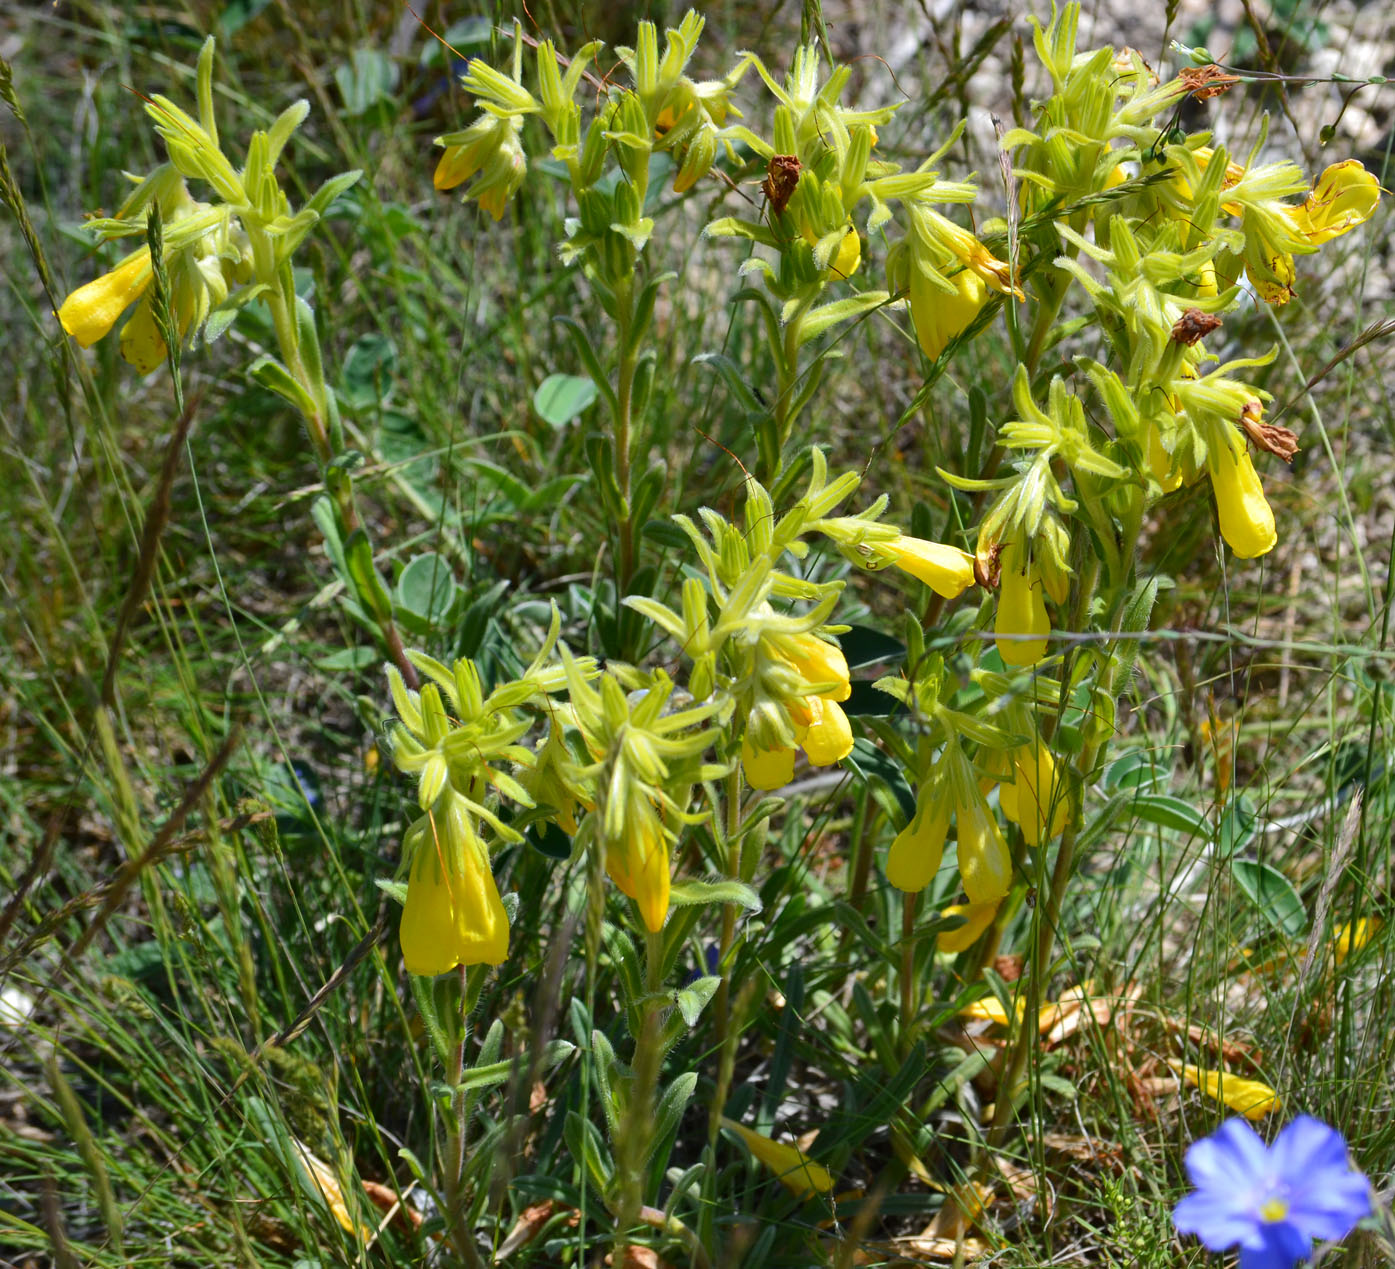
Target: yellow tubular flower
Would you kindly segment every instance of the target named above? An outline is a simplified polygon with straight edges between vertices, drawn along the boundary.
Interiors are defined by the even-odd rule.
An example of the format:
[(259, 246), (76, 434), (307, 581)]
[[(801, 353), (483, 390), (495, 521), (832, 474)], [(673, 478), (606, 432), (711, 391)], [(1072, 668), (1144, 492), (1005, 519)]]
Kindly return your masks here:
[(892, 555), (895, 566), (908, 573), (945, 598), (955, 598), (974, 583), (974, 557), (961, 549), (939, 543), (902, 535), (886, 544)]
[(948, 344), (972, 323), (988, 300), (988, 284), (967, 266), (948, 279), (956, 290), (952, 295), (937, 287), (912, 261), (910, 269), (909, 290), (910, 308), (918, 342), (924, 354), (932, 361), (938, 359)]
[(958, 804), (955, 809), (958, 834), (958, 865), (965, 890), (971, 902), (977, 904), (996, 903), (1008, 893), (1011, 879), (1011, 857), (996, 819), (976, 791), (970, 802)]
[(652, 806), (646, 804), (644, 810), (631, 814), (627, 835), (619, 850), (609, 846), (606, 852), (606, 870), (618, 888), (637, 903), (646, 927), (653, 934), (663, 928), (668, 911), (670, 888), (670, 864), (667, 842)]
[(851, 694), (850, 673), (845, 656), (838, 646), (811, 634), (792, 636), (780, 646), (781, 653), (810, 684), (836, 684), (836, 686), (819, 694), (833, 701), (847, 700)]
[(1275, 520), (1247, 449), (1242, 444), (1234, 445), (1227, 439), (1209, 447), (1207, 466), (1216, 500), (1221, 534), (1237, 557), (1247, 559), (1264, 555), (1276, 545), (1277, 539)]
[[(1044, 601), (1044, 590), (1036, 568), (1026, 557), (1021, 544), (1013, 543), (1004, 551), (999, 595), (995, 623), (998, 650), (1004, 664), (1023, 667), (1034, 665), (1046, 655), (1050, 624)], [(1009, 637), (1024, 635), (1035, 636), (1031, 638)]]
[(943, 931), (937, 936), (937, 950), (944, 953), (957, 954), (968, 949), (985, 932), (996, 916), (1000, 901), (996, 900), (989, 902), (950, 905), (941, 911), (944, 917), (963, 917), (965, 924), (953, 930)]
[(123, 260), (115, 269), (77, 289), (67, 297), (58, 311), (58, 316), (64, 330), (84, 348), (90, 347), (109, 333), (121, 313), (144, 294), (153, 276), (149, 248), (145, 247)]
[(1058, 780), (1054, 760), (1048, 749), (1038, 744), (1023, 747), (1012, 754), (1017, 783), (1001, 785), (1000, 790), (1000, 805), (1008, 818), (1020, 825), (1026, 843), (1034, 847), (1060, 834), (1065, 827), (1069, 809), (1064, 789)]
[(908, 893), (920, 892), (933, 880), (940, 867), (953, 804), (936, 788), (922, 793), (921, 803), (910, 822), (895, 838), (890, 848), (885, 869), (888, 881), (897, 888)]
[(451, 807), (420, 818), (408, 831), (405, 847), (413, 853), (412, 865), (399, 935), (407, 970), (416, 975), (429, 976), (444, 973), (458, 965), (499, 964), (507, 958), (509, 926), (484, 847), (463, 812)]
[(1349, 159), (1327, 167), (1302, 205), (1286, 210), (1294, 225), (1302, 235), (1314, 244), (1324, 243), (1366, 222), (1373, 214), (1379, 200), (1380, 187), (1374, 174), (1367, 172), (1358, 160)]
[(769, 791), (782, 788), (793, 780), (796, 751), (792, 748), (769, 750), (760, 750), (753, 747), (748, 738), (743, 737), (741, 754), (742, 766), (748, 783), (754, 790)]
[(779, 1180), (799, 1198), (804, 1199), (816, 1193), (825, 1194), (831, 1192), (834, 1186), (833, 1178), (826, 1168), (810, 1159), (795, 1145), (777, 1142), (723, 1116), (720, 1125), (739, 1136), (754, 1157), (777, 1174)]
[(851, 752), (853, 741), (851, 727), (846, 715), (836, 701), (812, 695), (805, 700), (810, 720), (799, 741), (813, 766), (828, 766), (839, 762)]
[(1244, 1078), (1227, 1072), (1206, 1070), (1189, 1064), (1182, 1067), (1183, 1078), (1212, 1098), (1223, 1103), (1230, 1109), (1250, 1120), (1257, 1120), (1279, 1109), (1281, 1102), (1275, 1090), (1261, 1082)]

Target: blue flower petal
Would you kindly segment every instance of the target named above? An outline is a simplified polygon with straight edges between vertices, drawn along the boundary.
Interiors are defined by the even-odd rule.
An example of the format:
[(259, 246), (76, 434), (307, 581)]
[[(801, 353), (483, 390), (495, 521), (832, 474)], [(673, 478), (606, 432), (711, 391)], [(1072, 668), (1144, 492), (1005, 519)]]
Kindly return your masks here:
[(1215, 1251), (1225, 1250), (1239, 1243), (1259, 1242), (1259, 1219), (1243, 1192), (1207, 1189), (1195, 1192), (1181, 1199), (1173, 1211), (1173, 1223), (1179, 1232), (1195, 1234), (1208, 1249)]
[(1186, 1151), (1185, 1164), (1188, 1175), (1196, 1189), (1232, 1193), (1237, 1200), (1242, 1200), (1270, 1170), (1268, 1154), (1263, 1142), (1242, 1118), (1232, 1118), (1221, 1125), (1213, 1136), (1196, 1142)]
[(1311, 1241), (1287, 1221), (1261, 1224), (1261, 1247), (1245, 1246), (1241, 1248), (1239, 1269), (1290, 1269), (1311, 1252)]
[(1313, 1239), (1332, 1240), (1342, 1238), (1371, 1212), (1370, 1187), (1365, 1175), (1348, 1171), (1340, 1175), (1315, 1175), (1293, 1194), (1287, 1219)]
[(1310, 1116), (1299, 1116), (1279, 1134), (1270, 1152), (1279, 1181), (1290, 1204), (1287, 1221), (1314, 1239), (1336, 1239), (1342, 1237), (1371, 1211), (1369, 1184), (1364, 1176), (1349, 1169), (1346, 1146), (1340, 1133)]
[(1346, 1144), (1339, 1132), (1311, 1116), (1299, 1115), (1281, 1131), (1270, 1149), (1270, 1155), (1277, 1173), (1281, 1179), (1293, 1184), (1305, 1183), (1318, 1169), (1331, 1169), (1343, 1174), (1348, 1171)]

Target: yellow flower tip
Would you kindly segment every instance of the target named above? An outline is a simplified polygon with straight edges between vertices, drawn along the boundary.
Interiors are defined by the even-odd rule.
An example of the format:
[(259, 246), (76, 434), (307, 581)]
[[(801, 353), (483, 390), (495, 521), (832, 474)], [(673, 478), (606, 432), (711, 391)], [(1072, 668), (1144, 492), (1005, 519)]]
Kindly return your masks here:
[(924, 276), (913, 262), (910, 271), (909, 294), (910, 308), (918, 342), (927, 359), (936, 360), (948, 344), (971, 324), (987, 302), (988, 288), (984, 280), (970, 267), (963, 268), (949, 280), (955, 290), (954, 294), (946, 293)]
[(501, 185), (483, 191), (479, 194), (477, 199), (479, 206), (488, 212), (496, 222), (501, 220), (506, 209), (510, 191), (505, 187)]
[(1007, 817), (1021, 826), (1026, 844), (1035, 847), (1059, 835), (1065, 828), (1069, 809), (1064, 789), (1058, 785), (1054, 760), (1048, 750), (1038, 745), (1029, 745), (1013, 754), (1016, 782), (1000, 786), (1000, 805)]
[(749, 739), (743, 738), (741, 753), (743, 770), (747, 781), (754, 790), (770, 791), (784, 787), (792, 781), (796, 754), (794, 749), (758, 750), (751, 745)]
[(1006, 665), (1022, 667), (1034, 665), (1046, 655), (1050, 624), (1044, 602), (1044, 589), (1034, 566), (1004, 567), (995, 620), (998, 652)]
[(723, 1116), (720, 1121), (722, 1126), (738, 1136), (757, 1160), (777, 1174), (778, 1179), (799, 1198), (805, 1199), (816, 1193), (827, 1194), (834, 1189), (834, 1179), (825, 1167), (804, 1155), (797, 1145), (781, 1143)]
[(1227, 440), (1212, 447), (1208, 457), (1208, 468), (1216, 501), (1221, 534), (1237, 557), (1247, 559), (1264, 555), (1276, 545), (1277, 536), (1275, 520), (1248, 452), (1243, 446), (1235, 447)]
[(923, 890), (935, 877), (941, 864), (951, 809), (948, 799), (940, 799), (934, 808), (919, 809), (910, 822), (895, 838), (890, 848), (885, 869), (888, 881), (902, 892), (913, 893)]
[(1287, 210), (1295, 226), (1311, 243), (1322, 244), (1370, 220), (1378, 204), (1381, 190), (1375, 175), (1367, 171), (1358, 160), (1348, 159), (1326, 168), (1303, 204)]
[(853, 276), (861, 265), (861, 245), (860, 236), (854, 227), (849, 225), (837, 252), (830, 265), (831, 271), (840, 278), (847, 279)]
[(90, 347), (108, 334), (121, 314), (144, 293), (152, 277), (149, 247), (133, 254), (111, 271), (77, 289), (66, 298), (57, 314), (63, 329), (85, 348)]
[(966, 950), (976, 942), (994, 920), (1000, 901), (951, 905), (942, 910), (942, 917), (962, 917), (965, 923), (954, 929), (940, 932), (937, 938), (937, 950), (943, 953), (957, 954)]
[(656, 819), (647, 819), (633, 826), (629, 840), (607, 847), (605, 863), (606, 870), (619, 889), (637, 904), (646, 927), (653, 934), (663, 928), (668, 910), (671, 884), (667, 843)]
[(840, 647), (811, 634), (795, 635), (783, 649), (784, 656), (810, 684), (835, 684), (832, 688), (818, 693), (834, 701), (843, 701), (851, 696), (850, 669)]
[[(500, 964), (508, 957), (509, 924), (482, 844), (472, 837), (457, 845), (465, 870), (460, 876), (453, 873), (448, 861), (457, 846), (437, 838), (430, 828), (418, 834), (399, 935), (407, 971), (418, 976), (435, 976), (459, 965)], [(443, 838), (451, 829), (443, 826), (439, 830)]]
[(123, 327), (120, 338), (120, 349), (122, 357), (142, 374), (147, 374), (163, 363), (168, 355), (168, 348), (156, 322), (152, 305), (147, 298), (139, 304), (135, 312)]
[(1182, 1067), (1183, 1078), (1211, 1098), (1221, 1102), (1230, 1109), (1250, 1120), (1258, 1120), (1281, 1108), (1281, 1101), (1274, 1089), (1261, 1082), (1244, 1078), (1227, 1072), (1206, 1070), (1187, 1064)]
[(956, 809), (958, 832), (957, 862), (964, 888), (971, 902), (977, 904), (996, 903), (1006, 896), (1010, 887), (1012, 868), (1011, 857), (996, 819), (982, 800), (969, 805), (959, 805)]
[[(1168, 454), (1163, 445), (1159, 428), (1154, 424), (1149, 424), (1146, 433), (1146, 457), (1149, 470), (1160, 487), (1163, 494), (1171, 493), (1182, 486), (1183, 474), (1179, 465), (1175, 465), (1172, 456)], [(1212, 266), (1212, 278), (1214, 284), (1214, 266)]]
[(1340, 923), (1334, 932), (1334, 953), (1337, 964), (1343, 964), (1348, 957), (1366, 946), (1383, 925), (1381, 917), (1362, 917), (1351, 923)]
[(455, 188), (471, 177), (477, 169), (477, 165), (473, 160), (466, 146), (453, 146), (447, 148), (438, 163), (433, 174), (433, 185), (436, 190), (447, 190)]
[[(861, 239), (854, 226), (849, 221), (837, 250), (830, 260), (827, 267), (835, 276), (845, 279), (849, 278), (860, 268), (861, 256)], [(819, 240), (813, 229), (806, 224), (802, 229), (802, 237), (812, 248)]]
[(838, 763), (852, 751), (853, 739), (850, 723), (842, 708), (834, 701), (819, 697), (807, 697), (805, 703), (811, 717), (801, 742), (810, 763), (815, 766), (828, 766)]
[(975, 582), (974, 557), (960, 548), (903, 535), (887, 544), (896, 567), (916, 578), (944, 598), (955, 598)]

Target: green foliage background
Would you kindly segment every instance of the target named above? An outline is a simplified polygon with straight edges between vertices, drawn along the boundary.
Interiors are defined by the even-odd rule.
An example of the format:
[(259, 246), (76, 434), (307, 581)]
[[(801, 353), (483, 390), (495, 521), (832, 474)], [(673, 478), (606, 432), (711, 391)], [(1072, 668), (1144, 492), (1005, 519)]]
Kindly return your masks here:
[[(336, 606), (336, 586), (306, 514), (317, 474), (296, 418), (242, 371), (271, 338), (250, 310), (221, 343), (184, 361), (193, 427), (166, 486), (161, 475), (176, 415), (166, 372), (137, 379), (109, 341), (82, 356), (60, 336), (52, 304), (95, 271), (77, 215), (118, 202), (122, 175), (159, 161), (138, 94), (170, 89), (208, 31), (220, 36), (220, 109), (245, 132), (303, 94), (315, 107), (292, 158), (308, 189), (345, 166), (367, 173), (299, 256), (352, 437), (369, 459), (358, 480), (396, 587), (424, 617), (408, 634), (427, 651), (510, 673), (526, 663), (555, 601), (571, 646), (604, 656), (622, 639), (599, 555), (605, 525), (586, 487), (585, 432), (596, 407), (561, 376), (579, 372), (558, 314), (593, 322), (586, 289), (553, 260), (564, 208), (560, 187), (531, 179), (501, 226), (430, 188), (431, 139), (468, 119), (443, 52), (403, 8), (360, 0), (327, 17), (291, 3), (40, 6), (2, 18), (5, 276), (0, 321), (13, 372), (0, 386), (0, 987), (0, 1256), (19, 1264), (427, 1264), (433, 1240), (389, 1224), (367, 1249), (345, 1234), (297, 1163), (293, 1138), (338, 1169), (418, 1201), (404, 1149), (432, 1168), (431, 1052), (389, 932), (396, 917), (376, 883), (394, 872), (406, 798), (375, 742), (385, 704), (378, 654)], [(1149, 566), (1176, 580), (1139, 662), (1108, 795), (1129, 795), (1067, 905), (1059, 982), (1141, 989), (1127, 1045), (1098, 1036), (1034, 1064), (1030, 1135), (1004, 1162), (1033, 1174), (1032, 1199), (994, 1209), (991, 1233), (1002, 1263), (1189, 1264), (1167, 1221), (1184, 1147), (1220, 1114), (1194, 1093), (1152, 1095), (1147, 1081), (1216, 1050), (1199, 1030), (1240, 1042), (1287, 1104), (1339, 1124), (1379, 1191), (1395, 1168), (1391, 888), (1391, 441), (1388, 330), (1345, 352), (1389, 307), (1383, 207), (1370, 232), (1351, 236), (1353, 292), (1332, 296), (1310, 275), (1282, 317), (1254, 310), (1236, 338), (1283, 349), (1264, 385), (1302, 421), (1304, 452), (1276, 493), (1282, 546), (1263, 566), (1219, 560), (1204, 489), (1157, 526)], [(844, 1161), (837, 1188), (873, 1196), (802, 1205), (747, 1156), (730, 1149), (706, 1214), (728, 1264), (892, 1263), (945, 1200), (909, 1172), (894, 1136), (947, 1188), (963, 1180), (983, 1102), (982, 1057), (956, 1047), (947, 1025), (907, 1058), (878, 1048), (898, 1005), (888, 974), (900, 912), (872, 862), (871, 801), (827, 781), (784, 821), (735, 979), (764, 1002), (743, 1042), (730, 1111), (787, 1137), (819, 1127), (818, 1155)], [(567, 874), (543, 852), (517, 848), (495, 863), (518, 904), (509, 963), (480, 981), (470, 1061), (506, 1064), (480, 1088), (466, 1165), (497, 1247), (527, 1207), (553, 1199), (557, 1214), (510, 1263), (586, 1263), (607, 1244), (565, 1123), (587, 1100), (589, 1026), (616, 1027), (618, 958), (604, 958), (589, 1020)], [(990, 331), (912, 411), (923, 368), (908, 331), (865, 321), (837, 347), (816, 440), (891, 496), (903, 522), (934, 538), (961, 513), (932, 468), (971, 469), (976, 388), (991, 419), (1009, 410), (1010, 350)], [(756, 385), (770, 378), (747, 309), (733, 307), (730, 253), (699, 238), (702, 214), (659, 208), (670, 268), (651, 411), (671, 509), (729, 505), (752, 450), (743, 410), (693, 356), (723, 349)], [(931, 151), (975, 96), (969, 77), (984, 62), (1009, 69), (996, 109), (1021, 110), (1013, 24), (955, 14), (927, 24), (889, 152)], [(707, 58), (750, 47), (779, 66), (815, 13), (777, 5), (709, 7)], [(1301, 71), (1333, 35), (1323, 22), (1287, 7), (1233, 34), (1236, 58)], [(130, 626), (109, 711), (99, 697), (117, 617), (140, 564), (140, 530), (169, 494), (151, 592)], [(630, 39), (634, 16), (677, 20), (674, 7), (574, 12), (548, 3), (531, 16), (561, 42)], [(840, 57), (879, 54), (878, 38), (920, 11), (872, 5), (827, 17)], [(1271, 145), (1318, 162), (1317, 136), (1276, 92), (1252, 93), (1234, 119), (1253, 136), (1260, 109), (1276, 111)], [(421, 15), (467, 55), (498, 50), (494, 24), (514, 14), (430, 9)], [(652, 1166), (686, 1168), (703, 1133), (705, 1087)], [(1338, 967), (1330, 954), (1333, 923), (1386, 915), (1375, 940)], [(652, 533), (655, 593), (676, 587), (678, 554), (660, 526)], [(895, 632), (900, 618), (870, 592), (850, 597), (850, 619)], [(759, 198), (752, 182), (704, 188), (696, 201)], [(990, 181), (994, 161), (965, 144), (953, 163)], [(1357, 1235), (1350, 1263), (1383, 1263), (1379, 1234)], [(890, 78), (871, 55), (857, 73), (885, 101)], [(550, 1067), (539, 1060), (556, 1039), (579, 1047)], [(711, 1067), (695, 1040), (674, 1069)], [(1225, 53), (1216, 31), (1173, 33)], [(667, 1261), (683, 1264), (683, 1243), (655, 1237)], [(380, 1216), (350, 1185), (353, 1219)], [(1388, 120), (1388, 88), (1365, 103)], [(1357, 154), (1383, 174), (1386, 150)]]

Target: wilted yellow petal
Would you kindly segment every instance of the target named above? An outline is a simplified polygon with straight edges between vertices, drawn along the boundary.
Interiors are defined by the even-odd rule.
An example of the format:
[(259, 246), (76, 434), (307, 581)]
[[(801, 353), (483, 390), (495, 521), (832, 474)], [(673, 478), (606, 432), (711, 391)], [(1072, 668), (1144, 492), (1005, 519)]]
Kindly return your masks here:
[(371, 1236), (371, 1231), (364, 1225), (355, 1223), (348, 1210), (341, 1185), (336, 1174), (329, 1164), (318, 1158), (299, 1139), (291, 1138), (299, 1160), (313, 1184), (340, 1225), (347, 1232), (365, 1240)]
[(833, 1177), (823, 1166), (807, 1158), (796, 1145), (780, 1143), (723, 1116), (720, 1125), (739, 1136), (756, 1159), (776, 1173), (780, 1181), (800, 1198), (807, 1198), (816, 1192), (823, 1194), (831, 1192), (834, 1185)]
[(1275, 1090), (1258, 1081), (1248, 1079), (1226, 1072), (1204, 1070), (1193, 1065), (1183, 1065), (1182, 1071), (1184, 1079), (1214, 1099), (1222, 1102), (1230, 1109), (1252, 1120), (1257, 1120), (1279, 1109), (1281, 1102)]
[[(959, 1011), (959, 1016), (971, 1019), (986, 1021), (1006, 1026), (1008, 1022), (1008, 1013), (996, 996), (989, 995), (971, 1003)], [(1014, 1006), (1019, 1020), (1023, 1017), (1025, 1010), (1025, 1002), (1019, 999)]]

